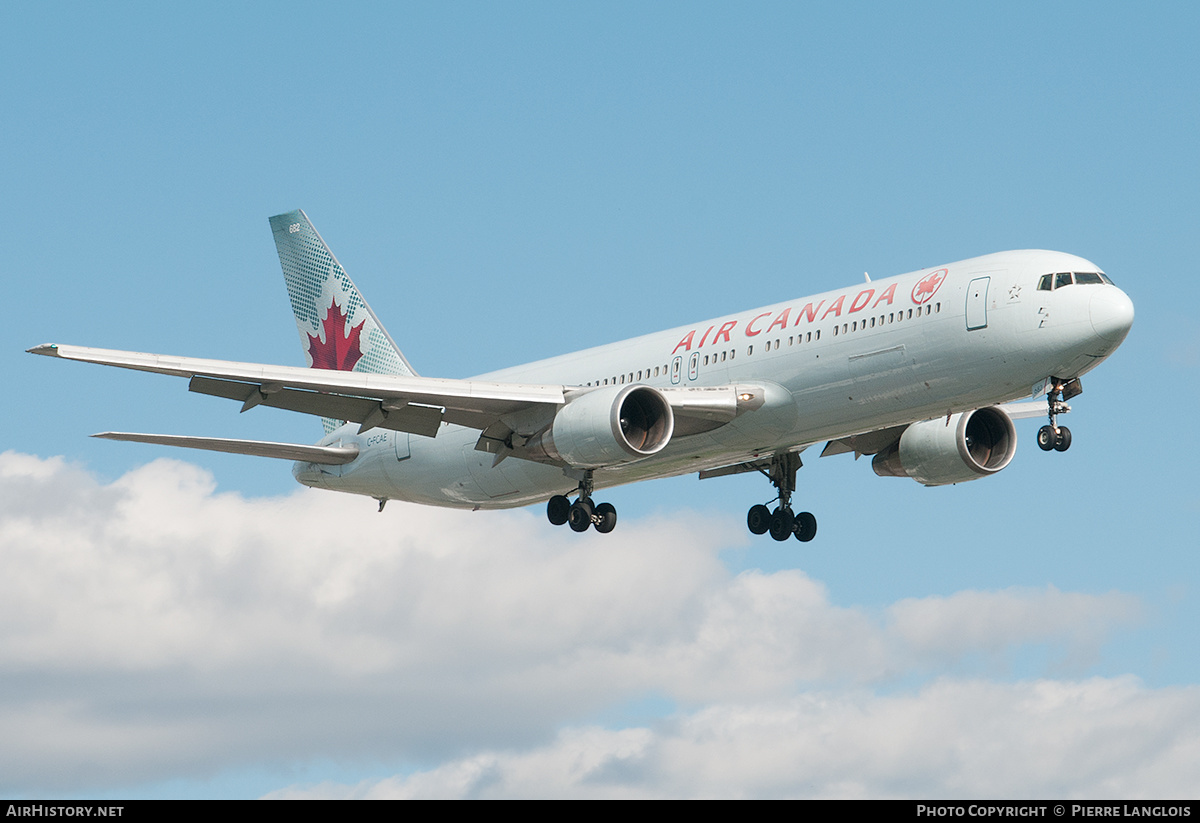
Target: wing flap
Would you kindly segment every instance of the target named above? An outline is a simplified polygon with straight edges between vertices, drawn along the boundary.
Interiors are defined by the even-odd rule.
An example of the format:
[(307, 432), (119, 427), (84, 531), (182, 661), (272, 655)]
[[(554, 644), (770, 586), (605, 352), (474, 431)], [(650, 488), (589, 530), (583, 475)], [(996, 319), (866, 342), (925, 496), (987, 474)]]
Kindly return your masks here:
[(189, 380), (189, 391), (207, 395), (242, 401), (244, 409), (257, 405), (261, 405), (329, 418), (358, 422), (369, 428), (382, 428), (434, 437), (443, 418), (442, 408), (404, 403), (395, 408), (385, 408), (388, 404), (374, 399), (283, 388), (215, 379), (198, 375)]

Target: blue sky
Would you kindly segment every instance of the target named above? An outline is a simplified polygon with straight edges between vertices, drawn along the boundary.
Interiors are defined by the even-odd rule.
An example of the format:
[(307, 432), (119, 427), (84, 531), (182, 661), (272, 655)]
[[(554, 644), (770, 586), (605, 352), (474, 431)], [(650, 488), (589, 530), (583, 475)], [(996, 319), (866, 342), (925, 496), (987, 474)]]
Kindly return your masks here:
[[(1195, 523), (1200, 506), (1189, 420), (1200, 399), (1197, 256), (1200, 78), (1193, 45), (1200, 15), (1190, 4), (844, 4), (824, 10), (789, 4), (355, 4), (55, 5), (13, 2), (0, 7), (1, 281), (13, 301), (0, 352), (7, 385), (0, 546), (10, 578), (0, 676), (10, 687), (0, 709), (6, 794), (250, 796), (266, 793), (798, 795), (1045, 794), (1195, 794), (1200, 697), (1193, 628), (1200, 620)], [(303, 363), (266, 217), (303, 207), (421, 374), (460, 377), (721, 314), (1002, 249), (1049, 247), (1093, 259), (1132, 297), (1138, 314), (1130, 337), (1073, 402), (1071, 452), (1045, 455), (1034, 447), (1035, 420), (1019, 423), (1022, 449), (1000, 476), (943, 490), (876, 476), (848, 457), (805, 460), (799, 495), (822, 523), (817, 541), (802, 548), (744, 536), (745, 508), (767, 495), (761, 478), (673, 479), (613, 491), (622, 522), (611, 546), (546, 528), (539, 510), (498, 515), (429, 512), (297, 491), (286, 465), (266, 460), (167, 451), (86, 438), (108, 428), (312, 442), (320, 433), (313, 419), (189, 394), (181, 381), (32, 358), (23, 349), (47, 341), (285, 364)], [(1161, 731), (1138, 756), (1083, 775), (1063, 765), (988, 783), (999, 770), (981, 761), (947, 785), (943, 748), (990, 707), (1040, 700), (1062, 740), (1104, 735), (1117, 705)], [(789, 772), (764, 782), (752, 758), (688, 783), (673, 764), (705, 757), (698, 729), (749, 715), (784, 730), (789, 716), (847, 731), (857, 717), (920, 718), (934, 705), (962, 705), (939, 742), (894, 737), (914, 771), (865, 768), (880, 752), (820, 749), (821, 778), (795, 779), (808, 755), (735, 733), (723, 751), (775, 751)], [(367, 608), (347, 592), (365, 568), (391, 570), (397, 588), (447, 592), (447, 603), (487, 600), (476, 622)], [(679, 606), (644, 618), (659, 641), (712, 625), (737, 641), (718, 652), (695, 637), (641, 656), (650, 639), (615, 623), (596, 641), (595, 615), (633, 613), (644, 600)], [(299, 510), (326, 512), (341, 550), (315, 572), (302, 532), (284, 549), (266, 523)], [(262, 702), (290, 697), (319, 720), (291, 739)], [(600, 764), (590, 780), (542, 771), (569, 750)], [(230, 592), (241, 587), (297, 618), (290, 629)], [(185, 726), (208, 719), (212, 752), (184, 756), (166, 738), (200, 752)], [(850, 639), (864, 646), (855, 661), (804, 668)], [(1002, 763), (1020, 762), (1037, 742), (1032, 729), (1001, 747)], [(429, 647), (398, 650), (398, 631), (436, 624)], [(376, 736), (361, 732), (357, 704), (396, 719)], [(155, 695), (144, 724), (114, 694)], [(243, 570), (207, 578), (187, 550)], [(255, 743), (236, 733), (238, 711), (264, 718)], [(101, 770), (89, 754), (117, 741), (126, 754)], [(567, 627), (553, 638), (524, 623), (530, 612)], [(253, 544), (198, 513), (247, 524)], [(235, 654), (213, 635), (221, 628), (245, 635)], [(527, 602), (491, 593), (482, 569)], [(312, 677), (326, 694), (295, 695), (295, 681)], [(42, 694), (59, 695), (60, 711), (35, 712)], [(511, 684), (538, 682), (532, 704)], [(168, 610), (158, 585), (184, 595)], [(410, 718), (389, 689), (422, 710)], [(230, 687), (260, 677), (259, 692)]]

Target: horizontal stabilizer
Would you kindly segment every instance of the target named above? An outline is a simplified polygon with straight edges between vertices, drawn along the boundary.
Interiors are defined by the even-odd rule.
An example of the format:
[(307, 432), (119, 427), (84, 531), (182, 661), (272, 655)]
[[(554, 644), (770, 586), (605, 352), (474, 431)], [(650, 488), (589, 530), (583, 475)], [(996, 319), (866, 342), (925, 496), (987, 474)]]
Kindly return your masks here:
[(360, 454), (355, 446), (319, 446), (248, 440), (153, 434), (117, 432), (103, 432), (91, 436), (104, 439), (183, 447), (228, 453), (267, 457), (329, 465), (342, 465), (353, 461)]

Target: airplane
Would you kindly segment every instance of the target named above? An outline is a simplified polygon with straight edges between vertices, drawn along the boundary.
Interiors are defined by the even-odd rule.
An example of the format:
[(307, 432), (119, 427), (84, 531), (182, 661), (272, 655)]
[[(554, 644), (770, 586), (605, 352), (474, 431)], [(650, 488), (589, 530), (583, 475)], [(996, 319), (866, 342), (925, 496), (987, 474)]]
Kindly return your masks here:
[(791, 508), (803, 451), (825, 441), (821, 455), (868, 455), (878, 476), (911, 478), (930, 487), (995, 475), (1012, 461), (1017, 441), (1013, 419), (1047, 416), (1036, 438), (1042, 451), (1066, 451), (1072, 433), (1056, 419), (1082, 390), (1080, 378), (1114, 352), (1132, 328), (1133, 303), (1095, 264), (1071, 254), (1038, 250), (1001, 252), (817, 294), (461, 380), (419, 376), (301, 209), (269, 218), (308, 367), (277, 366), (49, 344), (27, 350), (35, 354), (188, 378), (190, 391), (241, 401), (243, 412), (260, 405), (320, 416), (326, 434), (316, 445), (126, 432), (102, 432), (94, 437), (293, 460), (293, 477), (306, 486), (370, 496), (382, 507), (392, 499), (453, 508), (500, 509), (545, 502), (548, 521), (579, 531), (612, 532), (618, 517), (612, 504), (592, 502), (596, 490), (647, 479), (697, 472), (702, 479), (756, 471), (767, 477), (777, 496), (749, 509), (749, 531), (808, 543), (816, 535), (816, 516)]

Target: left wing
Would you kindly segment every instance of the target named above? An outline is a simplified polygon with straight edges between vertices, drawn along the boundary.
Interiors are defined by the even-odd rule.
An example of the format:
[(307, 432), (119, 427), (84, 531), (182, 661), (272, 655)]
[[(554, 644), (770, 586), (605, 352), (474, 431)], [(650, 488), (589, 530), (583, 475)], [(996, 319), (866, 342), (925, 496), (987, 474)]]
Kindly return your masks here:
[[(29, 348), (29, 353), (188, 378), (190, 391), (242, 401), (242, 411), (261, 405), (360, 423), (360, 432), (377, 427), (434, 437), (442, 421), (483, 431), (480, 449), (499, 434), (521, 430), (530, 433), (549, 423), (562, 406), (596, 387), (490, 382), (267, 365), (51, 344)], [(679, 422), (680, 435), (718, 428), (743, 413), (763, 406), (765, 389), (752, 383), (717, 387), (656, 389), (666, 398)]]
[(377, 427), (434, 436), (443, 421), (481, 430), (511, 413), (541, 406), (549, 415), (568, 400), (568, 390), (563, 386), (500, 383), (366, 373), (236, 362), (50, 344), (30, 348), (29, 353), (188, 378), (191, 391), (243, 401), (243, 411), (262, 405), (361, 423), (362, 431)]

